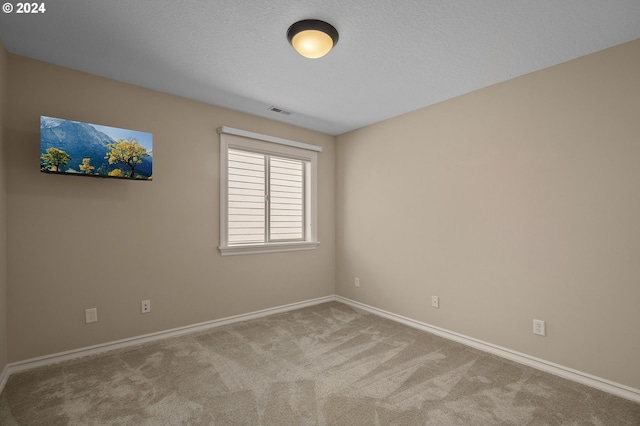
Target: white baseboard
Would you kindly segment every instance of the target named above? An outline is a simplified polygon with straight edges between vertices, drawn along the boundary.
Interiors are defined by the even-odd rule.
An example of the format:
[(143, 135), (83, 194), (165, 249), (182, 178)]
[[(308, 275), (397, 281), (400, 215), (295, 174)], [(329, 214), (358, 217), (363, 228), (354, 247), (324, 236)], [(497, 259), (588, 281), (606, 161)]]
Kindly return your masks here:
[(439, 336), (525, 365), (601, 390), (614, 395), (640, 403), (640, 390), (586, 373), (525, 354), (444, 329), (374, 307), (340, 296), (336, 296), (336, 300), (341, 302), (377, 315)]
[(8, 366), (5, 366), (5, 367), (0, 375), (0, 393), (2, 393), (10, 375), (9, 371)]
[(334, 295), (322, 297), (261, 310), (205, 322), (144, 335), (72, 350), (29, 359), (8, 364), (0, 378), (0, 394), (3, 390), (9, 376), (14, 373), (56, 363), (114, 350), (197, 332), (233, 323), (255, 319), (275, 314), (303, 308), (327, 302), (336, 300)]
[(576, 382), (640, 403), (640, 389), (633, 388), (541, 359), (460, 334), (377, 308), (337, 295), (323, 297), (242, 314), (192, 325), (130, 338), (29, 359), (8, 364), (0, 375), (0, 393), (2, 392), (10, 375), (14, 373), (68, 360), (76, 359), (95, 354), (197, 332), (233, 323), (255, 319), (275, 314), (303, 308), (331, 301), (338, 301), (374, 314), (463, 344)]

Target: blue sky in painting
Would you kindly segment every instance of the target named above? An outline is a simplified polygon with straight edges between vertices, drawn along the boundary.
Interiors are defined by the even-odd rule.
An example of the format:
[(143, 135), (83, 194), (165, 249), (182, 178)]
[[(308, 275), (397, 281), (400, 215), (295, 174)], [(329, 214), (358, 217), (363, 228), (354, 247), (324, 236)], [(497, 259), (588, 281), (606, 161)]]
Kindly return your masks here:
[(152, 134), (144, 132), (113, 127), (100, 125), (89, 123), (92, 126), (97, 130), (102, 132), (106, 134), (115, 140), (132, 138), (137, 140), (139, 144), (143, 146), (148, 152), (152, 152)]

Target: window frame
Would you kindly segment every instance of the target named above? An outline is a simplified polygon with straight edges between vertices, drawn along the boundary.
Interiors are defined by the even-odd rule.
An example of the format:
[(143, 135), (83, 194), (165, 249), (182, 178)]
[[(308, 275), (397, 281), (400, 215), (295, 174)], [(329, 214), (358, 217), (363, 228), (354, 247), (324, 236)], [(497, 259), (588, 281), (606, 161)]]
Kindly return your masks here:
[[(220, 135), (220, 243), (219, 248), (221, 255), (231, 255), (278, 252), (316, 249), (319, 244), (317, 230), (317, 153), (322, 151), (321, 147), (222, 126), (218, 131)], [(245, 244), (229, 244), (228, 209), (228, 167), (229, 161), (228, 154), (230, 149), (250, 152), (282, 158), (286, 158), (302, 161), (305, 166), (304, 199), (305, 204), (303, 222), (305, 226), (304, 232), (305, 240), (251, 243)], [(265, 220), (265, 226), (270, 219), (267, 212)]]

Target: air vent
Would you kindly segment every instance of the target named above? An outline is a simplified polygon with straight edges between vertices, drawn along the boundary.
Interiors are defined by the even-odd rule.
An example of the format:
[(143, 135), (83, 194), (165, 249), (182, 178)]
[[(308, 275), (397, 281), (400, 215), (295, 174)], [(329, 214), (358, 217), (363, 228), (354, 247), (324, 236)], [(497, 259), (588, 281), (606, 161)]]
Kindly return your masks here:
[(287, 115), (291, 115), (292, 113), (290, 112), (274, 106), (272, 106), (267, 110), (280, 114)]

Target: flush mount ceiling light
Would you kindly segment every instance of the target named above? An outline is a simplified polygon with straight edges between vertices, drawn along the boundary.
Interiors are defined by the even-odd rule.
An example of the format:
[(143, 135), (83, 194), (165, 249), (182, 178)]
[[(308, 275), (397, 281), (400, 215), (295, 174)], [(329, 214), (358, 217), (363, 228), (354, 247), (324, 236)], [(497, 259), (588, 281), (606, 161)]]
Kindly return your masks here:
[(331, 25), (323, 21), (310, 19), (297, 22), (290, 26), (287, 32), (287, 37), (289, 42), (298, 53), (304, 57), (313, 59), (322, 57), (328, 53), (338, 42), (338, 31)]

